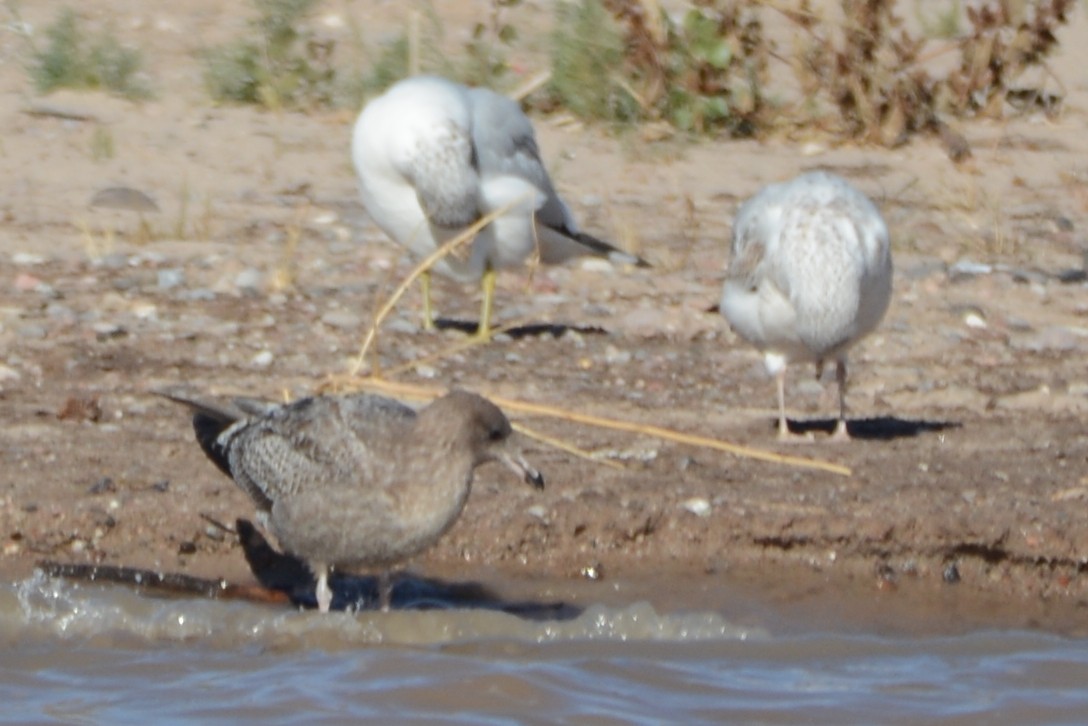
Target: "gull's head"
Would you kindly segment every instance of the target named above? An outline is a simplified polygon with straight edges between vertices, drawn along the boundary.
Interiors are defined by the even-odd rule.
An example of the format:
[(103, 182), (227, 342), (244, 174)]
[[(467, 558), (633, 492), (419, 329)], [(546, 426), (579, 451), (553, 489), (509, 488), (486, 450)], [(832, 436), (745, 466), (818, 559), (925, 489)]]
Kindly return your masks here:
[(540, 472), (528, 463), (521, 452), (509, 420), (495, 404), (476, 394), (459, 390), (455, 390), (434, 402), (429, 408), (437, 407), (453, 412), (459, 427), (463, 442), (465, 438), (472, 453), (474, 466), (478, 466), (491, 461), (496, 461), (504, 464), (535, 489), (544, 489), (544, 479)]

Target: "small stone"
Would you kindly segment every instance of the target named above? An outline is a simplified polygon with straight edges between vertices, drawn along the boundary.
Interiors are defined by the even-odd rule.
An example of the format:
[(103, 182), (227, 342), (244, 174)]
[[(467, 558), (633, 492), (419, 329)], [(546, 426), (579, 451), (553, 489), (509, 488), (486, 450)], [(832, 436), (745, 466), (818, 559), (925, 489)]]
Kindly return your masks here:
[(709, 501), (702, 497), (693, 497), (680, 503), (681, 508), (699, 517), (706, 517), (711, 513), (712, 507)]
[(610, 364), (615, 365), (623, 365), (629, 363), (632, 358), (632, 352), (619, 349), (612, 345), (608, 345), (605, 350), (605, 361)]
[(943, 571), (942, 576), (945, 583), (950, 584), (956, 584), (960, 582), (961, 578), (957, 567), (955, 563), (950, 563)]
[(1050, 326), (1040, 330), (1037, 334), (1011, 340), (1009, 345), (1014, 349), (1037, 353), (1050, 351), (1055, 352), (1070, 352), (1088, 348), (1088, 339), (1081, 330), (1058, 326)]
[(965, 326), (976, 329), (985, 329), (989, 326), (980, 311), (969, 311), (964, 314), (963, 319)]
[(420, 329), (419, 325), (401, 317), (395, 317), (387, 320), (385, 324), (384, 329), (392, 333), (411, 334), (418, 333)]
[(275, 356), (270, 350), (262, 350), (253, 357), (251, 362), (255, 367), (266, 368), (272, 364)]
[(992, 265), (977, 262), (967, 259), (962, 259), (953, 264), (948, 271), (949, 278), (955, 280), (984, 275), (992, 274), (994, 269)]
[(112, 253), (94, 260), (93, 265), (97, 267), (116, 270), (127, 266), (128, 262), (127, 256), (122, 253)]
[(88, 493), (95, 495), (108, 492), (116, 492), (116, 486), (113, 480), (109, 477), (103, 477), (98, 480), (88, 489)]
[(0, 383), (7, 381), (17, 381), (21, 378), (21, 374), (16, 370), (3, 364), (0, 364)]
[(91, 328), (99, 341), (114, 338), (123, 337), (127, 332), (123, 326), (113, 322), (101, 321), (93, 324)]
[(184, 271), (179, 268), (172, 268), (168, 269), (159, 270), (157, 274), (157, 285), (160, 290), (170, 290), (182, 286), (185, 281)]
[(206, 288), (197, 288), (190, 290), (183, 290), (179, 292), (177, 296), (180, 300), (185, 301), (204, 302), (214, 300), (216, 296), (215, 292)]
[(349, 310), (342, 309), (326, 312), (321, 318), (321, 322), (331, 327), (342, 329), (358, 329), (362, 327), (362, 320), (359, 315)]
[(42, 264), (46, 261), (44, 257), (26, 252), (17, 252), (12, 255), (12, 263), (16, 266), (33, 266)]
[(263, 281), (263, 274), (258, 270), (254, 268), (248, 268), (238, 273), (234, 280), (234, 286), (244, 292), (255, 292), (259, 290)]
[(52, 302), (46, 308), (46, 316), (51, 320), (69, 324), (76, 322), (78, 316), (73, 309), (65, 305), (56, 302)]
[(526, 513), (530, 516), (541, 521), (546, 521), (547, 517), (547, 509), (542, 505), (537, 504), (531, 506), (526, 509)]
[(604, 273), (615, 272), (615, 268), (611, 262), (605, 258), (591, 257), (584, 257), (579, 264), (581, 270), (599, 273)]
[(29, 324), (20, 326), (16, 332), (19, 337), (26, 339), (34, 339), (38, 340), (43, 339), (48, 335), (47, 331), (44, 326), (36, 324)]
[(437, 368), (427, 365), (422, 364), (415, 366), (414, 371), (419, 377), (430, 380), (436, 378), (438, 374)]
[(14, 287), (19, 292), (27, 292), (35, 290), (38, 286), (44, 284), (40, 279), (27, 273), (21, 273), (14, 279)]
[(595, 563), (581, 568), (580, 575), (587, 580), (596, 581), (602, 580), (604, 576), (602, 564), (598, 563)]

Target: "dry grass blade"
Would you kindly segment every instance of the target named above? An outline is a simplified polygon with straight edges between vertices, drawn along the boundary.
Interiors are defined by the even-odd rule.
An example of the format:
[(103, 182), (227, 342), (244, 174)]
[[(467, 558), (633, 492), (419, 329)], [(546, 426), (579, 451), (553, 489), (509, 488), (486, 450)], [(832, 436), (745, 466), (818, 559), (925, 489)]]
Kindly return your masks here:
[[(851, 476), (852, 472), (849, 467), (822, 460), (777, 454), (773, 452), (735, 444), (707, 437), (689, 434), (657, 426), (580, 413), (559, 407), (516, 400), (490, 394), (485, 392), (486, 396), (503, 409), (564, 420), (608, 429), (651, 436), (674, 442), (721, 451), (745, 458), (750, 458), (797, 467), (819, 470), (843, 476)], [(375, 378), (363, 378), (344, 382), (346, 386), (358, 389), (378, 390), (417, 400), (431, 400), (443, 394), (441, 389)]]
[(376, 338), (379, 327), (411, 284), (425, 271), (431, 268), (437, 261), (453, 251), (457, 247), (474, 238), (477, 233), (513, 206), (511, 205), (495, 211), (480, 219), (457, 236), (449, 240), (420, 262), (402, 281), (378, 311), (350, 371), (350, 376), (356, 376), (363, 367), (368, 352)]
[(560, 439), (543, 434), (520, 423), (512, 423), (512, 427), (521, 434), (575, 456), (589, 461), (622, 471), (628, 468), (619, 462), (601, 458), (586, 450), (568, 443)]
[(527, 97), (549, 83), (551, 79), (551, 71), (544, 71), (530, 78), (524, 83), (509, 94), (509, 97), (516, 101), (521, 102)]

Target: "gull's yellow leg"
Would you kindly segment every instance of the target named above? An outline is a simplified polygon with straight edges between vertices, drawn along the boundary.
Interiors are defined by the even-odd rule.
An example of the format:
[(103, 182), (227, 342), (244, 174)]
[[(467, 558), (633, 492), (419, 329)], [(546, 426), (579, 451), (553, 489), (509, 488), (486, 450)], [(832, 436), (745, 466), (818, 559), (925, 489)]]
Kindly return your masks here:
[(485, 269), (481, 281), (481, 288), (483, 292), (483, 297), (479, 325), (475, 337), (482, 342), (488, 342), (491, 337), (491, 316), (497, 275), (494, 269), (489, 265)]
[(435, 325), (431, 300), (431, 274), (430, 270), (424, 270), (419, 276), (423, 301), (423, 329), (428, 330), (434, 329)]

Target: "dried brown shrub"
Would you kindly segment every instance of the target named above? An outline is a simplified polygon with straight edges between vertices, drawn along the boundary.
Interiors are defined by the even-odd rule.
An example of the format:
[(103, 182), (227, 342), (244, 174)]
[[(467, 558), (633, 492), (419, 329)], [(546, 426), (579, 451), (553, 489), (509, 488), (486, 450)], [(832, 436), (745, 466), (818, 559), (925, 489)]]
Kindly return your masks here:
[[(983, 116), (996, 117), (1014, 110), (1055, 112), (1060, 106), (1061, 95), (1044, 87), (1049, 74), (1045, 60), (1057, 45), (1057, 29), (1068, 21), (1076, 0), (975, 0), (965, 6), (969, 30), (962, 37), (939, 45), (906, 29), (894, 0), (842, 0), (841, 20), (831, 20), (814, 10), (812, 0), (696, 0), (681, 21), (671, 19), (654, 0), (601, 0), (624, 30), (624, 76), (648, 118), (661, 118), (682, 129), (704, 132), (724, 129), (735, 135), (759, 133), (774, 124), (823, 128), (838, 136), (889, 146), (900, 144), (915, 133), (937, 133), (949, 143), (950, 153), (961, 156), (965, 151), (945, 121)], [(766, 65), (772, 57), (790, 65), (801, 92), (800, 103), (780, 103), (771, 115)], [(761, 12), (773, 11), (788, 19), (797, 29), (789, 53), (779, 54), (765, 35)], [(953, 52), (958, 58), (939, 73), (931, 61)], [(1025, 81), (1031, 69), (1043, 71), (1030, 82)]]
[(702, 133), (723, 127), (735, 135), (749, 136), (764, 126), (763, 115), (766, 109), (764, 94), (770, 45), (765, 39), (758, 9), (749, 3), (732, 0), (696, 0), (679, 21), (673, 20), (651, 0), (603, 0), (604, 5), (622, 26), (625, 38), (625, 74), (646, 116), (652, 119), (663, 119), (682, 130)]

